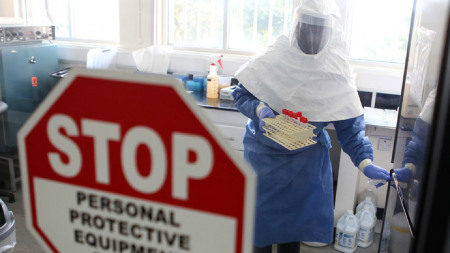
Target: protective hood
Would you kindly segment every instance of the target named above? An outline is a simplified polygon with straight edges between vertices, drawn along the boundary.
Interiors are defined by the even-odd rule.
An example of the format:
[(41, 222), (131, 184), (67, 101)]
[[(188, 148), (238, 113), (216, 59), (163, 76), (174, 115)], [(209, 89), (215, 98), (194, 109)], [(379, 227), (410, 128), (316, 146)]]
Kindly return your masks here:
[[(312, 47), (312, 51), (319, 48), (318, 53), (307, 53), (301, 50), (297, 38), (293, 33), (292, 28), (290, 38), (283, 35), (279, 37), (273, 45), (269, 46), (266, 52), (244, 64), (235, 74), (238, 80), (256, 97), (267, 104), (280, 114), (284, 108), (293, 111), (301, 111), (310, 121), (321, 122), (326, 122), (353, 118), (363, 114), (363, 110), (352, 75), (348, 59), (348, 51), (341, 28), (337, 24), (336, 19), (339, 15), (339, 11), (334, 1), (330, 0), (304, 0), (297, 9), (292, 25), (294, 32), (297, 28), (299, 22), (306, 23), (304, 20), (323, 22), (321, 26), (330, 28), (330, 35), (326, 43), (318, 43), (322, 46)], [(302, 14), (307, 14), (308, 18)]]
[(437, 88), (434, 88), (429, 94), (425, 102), (422, 110), (420, 113), (419, 117), (427, 123), (431, 125), (432, 121), (433, 114), (434, 110), (435, 98), (436, 98)]
[(292, 21), (290, 33), (290, 44), (291, 46), (300, 50), (306, 54), (317, 54), (326, 47), (331, 40), (334, 22), (340, 15), (339, 10), (335, 2), (328, 0), (304, 0), (296, 9)]

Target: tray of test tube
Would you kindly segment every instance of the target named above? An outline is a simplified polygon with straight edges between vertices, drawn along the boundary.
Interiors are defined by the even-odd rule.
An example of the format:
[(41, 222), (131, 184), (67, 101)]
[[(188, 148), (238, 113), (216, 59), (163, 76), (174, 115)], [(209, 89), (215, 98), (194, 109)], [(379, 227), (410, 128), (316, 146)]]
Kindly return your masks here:
[(269, 138), (283, 146), (289, 150), (294, 150), (308, 146), (317, 143), (312, 138), (316, 136), (313, 131), (316, 127), (308, 123), (307, 118), (302, 116), (301, 112), (294, 113), (286, 109), (283, 109), (283, 115), (278, 115), (274, 118), (264, 118), (265, 126), (262, 127), (267, 131), (263, 134)]

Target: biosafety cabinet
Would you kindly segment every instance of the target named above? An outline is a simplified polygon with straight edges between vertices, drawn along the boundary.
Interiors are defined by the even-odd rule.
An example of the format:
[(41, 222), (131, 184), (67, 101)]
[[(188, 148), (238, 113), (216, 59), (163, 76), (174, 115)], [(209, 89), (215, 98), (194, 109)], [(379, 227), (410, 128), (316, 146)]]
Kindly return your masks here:
[(7, 111), (2, 116), (1, 121), (0, 152), (13, 150), (17, 147), (16, 136), (19, 129), (55, 85), (57, 79), (50, 78), (50, 74), (58, 69), (57, 46), (50, 43), (36, 42), (28, 43), (18, 42), (16, 43), (0, 43), (0, 100), (7, 104)]

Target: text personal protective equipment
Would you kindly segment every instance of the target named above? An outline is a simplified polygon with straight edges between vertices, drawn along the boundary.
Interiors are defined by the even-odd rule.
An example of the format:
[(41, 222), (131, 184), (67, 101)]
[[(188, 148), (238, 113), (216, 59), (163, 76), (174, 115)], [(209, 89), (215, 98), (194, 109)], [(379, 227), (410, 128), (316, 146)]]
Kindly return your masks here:
[(331, 39), (332, 33), (332, 20), (328, 18), (317, 17), (307, 14), (301, 14), (300, 19), (298, 22), (294, 32), (294, 38), (291, 43), (296, 43), (300, 50), (306, 54), (311, 55), (317, 54), (328, 44)]
[(262, 120), (265, 118), (275, 118), (275, 115), (273, 111), (269, 108), (265, 106), (259, 106), (257, 109), (258, 114), (259, 118), (259, 127), (260, 131), (264, 133), (266, 132), (263, 128), (263, 127), (265, 124), (266, 123)]

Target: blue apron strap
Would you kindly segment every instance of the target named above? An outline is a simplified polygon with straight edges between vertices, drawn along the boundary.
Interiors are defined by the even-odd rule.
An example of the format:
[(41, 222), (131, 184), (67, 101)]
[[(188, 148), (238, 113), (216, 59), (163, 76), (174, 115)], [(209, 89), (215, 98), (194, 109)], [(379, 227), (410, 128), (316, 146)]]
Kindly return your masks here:
[(329, 149), (332, 147), (330, 138), (326, 130), (323, 128), (321, 132), (319, 132), (318, 136), (318, 140), (321, 144), (325, 146)]

